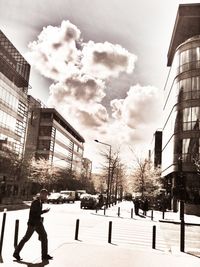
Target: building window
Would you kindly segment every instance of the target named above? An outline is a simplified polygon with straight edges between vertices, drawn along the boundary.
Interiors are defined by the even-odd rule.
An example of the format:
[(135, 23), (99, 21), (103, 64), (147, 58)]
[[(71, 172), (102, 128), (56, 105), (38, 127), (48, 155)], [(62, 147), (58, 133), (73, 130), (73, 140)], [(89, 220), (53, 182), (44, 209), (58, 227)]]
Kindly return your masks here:
[(15, 131), (16, 135), (20, 136), (22, 138), (21, 140), (22, 144), (24, 142), (25, 134), (25, 130), (26, 124), (24, 124), (24, 122), (17, 120), (16, 123)]
[(200, 111), (200, 107), (191, 107), (189, 108), (185, 108), (183, 111), (183, 131), (199, 130)]
[(193, 76), (195, 77), (184, 79), (179, 81), (179, 93), (180, 101), (187, 100), (196, 99), (200, 99), (200, 76)]
[(23, 102), (19, 101), (18, 107), (18, 111), (17, 111), (20, 116), (25, 117), (27, 112), (27, 110), (26, 106)]
[(187, 71), (191, 69), (193, 69), (200, 68), (200, 47), (193, 47), (193, 48), (185, 50), (185, 51), (180, 52), (179, 57), (179, 73), (182, 72)]
[(200, 151), (200, 145), (199, 147), (200, 141), (198, 137), (193, 137), (195, 138), (187, 138), (182, 140), (182, 157), (184, 162), (194, 162), (194, 159), (199, 155)]

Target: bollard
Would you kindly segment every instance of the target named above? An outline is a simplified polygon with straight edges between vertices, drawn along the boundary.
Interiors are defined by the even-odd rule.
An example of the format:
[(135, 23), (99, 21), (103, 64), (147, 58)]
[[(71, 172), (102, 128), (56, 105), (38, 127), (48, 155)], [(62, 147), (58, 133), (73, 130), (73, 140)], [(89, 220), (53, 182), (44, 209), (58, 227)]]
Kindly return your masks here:
[(106, 213), (106, 206), (104, 206), (104, 216)]
[(151, 210), (151, 220), (153, 220), (153, 210)]
[(0, 246), (0, 257), (2, 254), (3, 241), (5, 228), (6, 216), (6, 212), (4, 212), (3, 215), (2, 226), (1, 231)]
[(164, 221), (165, 215), (165, 211), (163, 211), (162, 214), (162, 218)]
[(111, 243), (112, 235), (112, 221), (109, 221), (109, 225), (108, 238), (108, 243)]
[(75, 240), (78, 240), (79, 226), (79, 219), (77, 219), (76, 222), (75, 237)]
[(133, 207), (131, 210), (131, 218), (133, 218)]
[(120, 207), (118, 207), (118, 218), (120, 215)]
[(180, 251), (183, 252), (184, 252), (185, 248), (185, 224), (184, 220), (181, 220), (180, 227)]
[(19, 222), (18, 218), (15, 222), (15, 227), (14, 240), (14, 247), (16, 247), (18, 243), (18, 238), (19, 226)]
[(155, 249), (156, 247), (156, 227), (154, 224), (153, 228), (152, 239), (152, 249)]

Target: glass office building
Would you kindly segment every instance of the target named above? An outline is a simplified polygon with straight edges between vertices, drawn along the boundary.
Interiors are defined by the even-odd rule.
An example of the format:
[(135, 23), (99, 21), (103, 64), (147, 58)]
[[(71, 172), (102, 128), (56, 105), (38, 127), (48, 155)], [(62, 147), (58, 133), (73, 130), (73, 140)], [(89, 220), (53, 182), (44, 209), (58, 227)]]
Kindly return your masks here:
[(25, 136), (26, 132), (27, 112), (27, 108), (28, 104), (27, 99), (28, 86), (29, 82), (30, 66), (27, 62), (3, 33), (4, 32), (0, 31), (0, 138), (1, 142), (4, 141), (9, 148), (14, 150), (18, 154), (22, 157), (24, 150)]
[[(0, 29), (0, 151), (1, 155), (5, 156), (5, 148), (15, 153), (20, 157), (22, 157), (24, 153), (25, 140), (26, 136), (27, 116), (28, 104), (27, 95), (29, 83), (30, 65), (8, 39)], [(18, 177), (7, 170), (2, 166), (0, 173), (0, 196), (7, 197), (12, 196), (12, 197), (18, 194), (19, 184)]]
[(177, 199), (182, 199), (189, 204), (200, 204), (200, 177), (197, 171), (196, 165), (194, 163), (195, 159), (199, 158), (200, 152), (200, 126), (199, 122), (200, 118), (200, 4), (187, 4), (179, 6), (171, 41), (168, 54), (168, 65), (170, 69), (166, 83), (164, 92), (165, 96), (164, 113), (164, 118), (162, 154), (162, 176), (166, 178), (168, 186), (168, 192), (174, 201), (174, 209)]
[(29, 96), (28, 128), (27, 135), (25, 154), (26, 158), (30, 158), (34, 156), (36, 158), (44, 158), (48, 160), (55, 166), (68, 169), (76, 172), (77, 175), (81, 175), (82, 165), (82, 161), (84, 149), (83, 145), (85, 141), (83, 137), (53, 108), (47, 108), (43, 106), (39, 101), (35, 99), (31, 96)]

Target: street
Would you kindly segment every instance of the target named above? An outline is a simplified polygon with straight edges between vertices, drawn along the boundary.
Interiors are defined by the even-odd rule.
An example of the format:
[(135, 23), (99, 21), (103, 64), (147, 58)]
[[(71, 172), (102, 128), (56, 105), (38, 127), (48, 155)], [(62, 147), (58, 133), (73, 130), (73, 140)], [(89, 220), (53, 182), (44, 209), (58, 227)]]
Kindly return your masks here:
[[(98, 210), (100, 211), (80, 209), (80, 202), (65, 204), (43, 204), (44, 208), (50, 207), (49, 213), (44, 214), (44, 224), (48, 234), (49, 244), (49, 253), (52, 254), (60, 247), (64, 245), (72, 246), (75, 240), (75, 234), (76, 220), (79, 219), (80, 225), (79, 224), (78, 242), (90, 246), (99, 246), (103, 247), (108, 246), (108, 229), (109, 221), (112, 221), (112, 240), (111, 245), (123, 249), (138, 251), (152, 251), (152, 229), (154, 224), (156, 227), (156, 251), (168, 254), (175, 252), (179, 254), (179, 225), (168, 223), (160, 223), (157, 221), (151, 221), (150, 217), (145, 218), (141, 216), (134, 216), (131, 219), (131, 208), (133, 208), (132, 202), (125, 201), (115, 206), (109, 208), (104, 216), (104, 210)], [(19, 218), (19, 241), (25, 233), (29, 209), (16, 211), (8, 211), (7, 214), (2, 254), (3, 262), (11, 262), (12, 258), (14, 239), (15, 220)], [(186, 251), (197, 256), (200, 250), (200, 234), (199, 232), (200, 226), (188, 226), (186, 233)], [(40, 258), (40, 243), (37, 234), (34, 234), (27, 244), (24, 247), (21, 253), (22, 258), (29, 262), (33, 262)], [(118, 206), (121, 210), (119, 218), (118, 216)], [(1, 221), (3, 216), (1, 212)]]

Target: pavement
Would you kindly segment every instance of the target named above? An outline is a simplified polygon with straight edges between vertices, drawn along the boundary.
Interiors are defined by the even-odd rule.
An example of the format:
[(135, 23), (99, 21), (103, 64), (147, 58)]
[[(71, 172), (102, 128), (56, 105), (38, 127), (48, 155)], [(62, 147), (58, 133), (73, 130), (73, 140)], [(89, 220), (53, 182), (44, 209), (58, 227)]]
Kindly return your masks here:
[[(48, 225), (55, 215), (59, 221), (59, 214), (55, 214), (53, 209), (58, 207), (52, 207), (52, 213), (48, 214), (45, 219), (47, 231), (49, 233), (51, 242), (49, 251), (50, 255), (54, 257), (53, 260), (42, 262), (38, 256), (40, 254), (39, 247), (37, 240), (37, 236), (33, 237), (32, 244), (29, 244), (22, 254), (23, 260), (19, 262), (13, 261), (12, 256), (13, 248), (6, 245), (6, 251), (4, 248), (3, 255), (0, 260), (0, 267), (21, 267), (25, 266), (30, 267), (41, 267), (45, 266), (54, 267), (127, 267), (156, 267), (161, 266), (186, 267), (190, 266), (195, 267), (200, 266), (200, 258), (183, 253), (176, 250), (172, 251), (164, 250), (159, 247), (155, 249), (151, 249), (151, 240), (149, 240), (148, 246), (143, 247), (135, 246), (131, 242), (128, 235), (143, 231), (146, 225), (150, 227), (155, 223), (161, 221), (164, 223), (179, 223), (179, 213), (174, 213), (169, 211), (165, 213), (165, 220), (162, 219), (162, 213), (158, 211), (154, 212), (153, 223), (150, 210), (146, 218), (140, 217), (130, 219), (133, 206), (131, 202), (122, 202), (106, 211), (106, 216), (103, 210), (90, 212), (90, 216), (92, 221), (88, 222), (88, 217), (85, 217), (85, 221), (87, 224), (87, 228), (84, 228), (84, 216), (81, 220), (82, 231), (79, 235), (81, 240), (75, 241), (73, 232), (67, 238), (63, 237), (63, 232), (59, 237), (59, 229), (53, 234)], [(112, 220), (117, 229), (113, 229), (114, 233), (123, 234), (123, 240), (120, 239), (120, 236), (113, 238), (111, 244), (107, 243), (107, 237), (102, 239), (102, 235), (107, 229), (107, 222)], [(200, 225), (200, 217), (197, 216), (185, 215), (185, 219), (186, 223), (192, 223)], [(148, 240), (147, 232), (143, 232), (142, 243), (145, 243), (145, 236)], [(59, 206), (62, 211), (62, 216), (65, 216), (64, 206)], [(64, 226), (68, 220), (68, 228), (69, 226), (69, 218), (66, 218), (66, 221), (61, 222)], [(134, 233), (132, 228), (128, 229), (134, 221)], [(124, 230), (129, 232), (119, 233), (124, 225)], [(98, 220), (98, 224), (93, 227), (94, 220)], [(120, 206), (120, 216), (118, 216), (118, 209)], [(159, 242), (163, 246), (163, 239)], [(23, 217), (25, 213), (23, 211), (21, 216)], [(80, 211), (84, 213), (88, 211)], [(15, 213), (11, 213), (15, 215), (12, 215), (16, 217)], [(102, 224), (106, 221), (106, 225)], [(126, 242), (125, 246), (122, 242)]]
[(175, 255), (158, 251), (148, 250), (144, 251), (140, 250), (124, 249), (111, 244), (103, 246), (99, 245), (85, 244), (78, 241), (70, 243), (65, 243), (50, 253), (55, 259), (48, 261), (41, 261), (38, 257), (30, 261), (23, 261), (23, 260), (19, 262), (15, 261), (11, 262), (0, 263), (2, 267), (21, 267), (25, 266), (30, 267), (40, 267), (44, 266), (55, 267), (110, 267), (125, 267), (134, 267), (167, 267), (171, 266), (176, 267), (187, 267), (185, 266), (200, 267), (200, 259), (190, 256), (186, 254), (182, 253)]

